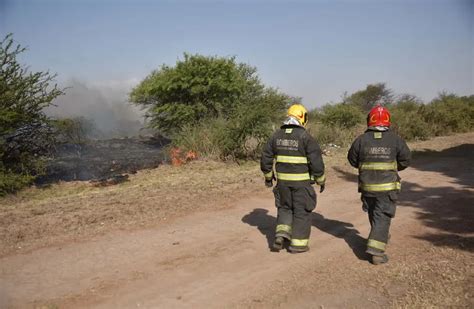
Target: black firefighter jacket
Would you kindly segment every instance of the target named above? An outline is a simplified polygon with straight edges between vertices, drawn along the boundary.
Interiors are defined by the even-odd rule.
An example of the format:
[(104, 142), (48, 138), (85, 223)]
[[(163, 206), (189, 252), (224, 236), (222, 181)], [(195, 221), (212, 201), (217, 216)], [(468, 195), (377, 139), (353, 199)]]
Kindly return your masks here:
[[(292, 125), (285, 125), (278, 129), (273, 135), (263, 149), (261, 160), (261, 169), (267, 180), (276, 177), (279, 185), (292, 186), (306, 186), (315, 182), (320, 185), (325, 183), (324, 165), (319, 144), (316, 141), (303, 127)], [(273, 168), (274, 158), (276, 161), (275, 169), (276, 175), (273, 174)]]
[(397, 192), (401, 189), (400, 178), (397, 172), (408, 167), (410, 161), (411, 155), (410, 151), (404, 140), (391, 130), (381, 131), (369, 128), (366, 132), (358, 137), (353, 143), (348, 153), (348, 161), (354, 167), (359, 169), (359, 192), (366, 196), (376, 196), (393, 192)]

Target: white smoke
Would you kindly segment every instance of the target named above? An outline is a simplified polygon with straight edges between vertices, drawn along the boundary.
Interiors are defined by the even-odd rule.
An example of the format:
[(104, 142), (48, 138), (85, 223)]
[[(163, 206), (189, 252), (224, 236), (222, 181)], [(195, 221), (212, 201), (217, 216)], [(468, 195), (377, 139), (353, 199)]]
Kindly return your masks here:
[(46, 109), (46, 114), (55, 118), (72, 118), (83, 117), (94, 123), (96, 128), (100, 131), (99, 135), (105, 138), (115, 137), (132, 136), (137, 135), (143, 126), (143, 113), (138, 107), (131, 105), (128, 101), (128, 94), (134, 85), (138, 84), (139, 80), (132, 79), (123, 81), (110, 81), (90, 83), (89, 84), (76, 80), (72, 80), (66, 83), (65, 95), (59, 97), (53, 102), (55, 106), (52, 106)]

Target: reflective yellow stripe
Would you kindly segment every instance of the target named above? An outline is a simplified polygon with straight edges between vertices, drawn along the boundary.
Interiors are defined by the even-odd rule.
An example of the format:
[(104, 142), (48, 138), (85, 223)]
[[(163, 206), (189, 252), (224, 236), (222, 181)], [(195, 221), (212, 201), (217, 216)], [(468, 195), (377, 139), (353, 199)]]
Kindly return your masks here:
[(324, 174), (321, 176), (316, 178), (315, 180), (317, 184), (321, 184), (325, 182), (326, 178), (325, 174)]
[(264, 173), (264, 177), (267, 179), (271, 179), (273, 176), (273, 171), (270, 172), (265, 174)]
[(310, 176), (309, 173), (302, 173), (298, 174), (288, 173), (277, 173), (277, 179), (280, 180), (295, 181), (299, 181), (310, 180)]
[(291, 246), (300, 247), (304, 247), (308, 246), (309, 239), (292, 239), (291, 242)]
[(283, 163), (303, 164), (307, 164), (308, 162), (307, 158), (302, 156), (291, 156), (277, 155), (276, 158), (276, 162)]
[(291, 233), (291, 226), (283, 224), (280, 224), (276, 226), (276, 230), (277, 234), (279, 232), (284, 232)]
[(390, 182), (392, 183), (374, 184), (363, 184), (361, 185), (361, 189), (365, 191), (374, 192), (388, 191), (395, 190), (400, 190), (401, 188), (401, 184), (398, 182)]
[(378, 249), (384, 251), (385, 251), (386, 245), (385, 243), (375, 240), (372, 239), (368, 239), (368, 241), (367, 246), (373, 248)]
[(397, 170), (397, 165), (396, 161), (392, 161), (394, 162), (364, 162), (360, 164), (359, 169), (360, 170)]

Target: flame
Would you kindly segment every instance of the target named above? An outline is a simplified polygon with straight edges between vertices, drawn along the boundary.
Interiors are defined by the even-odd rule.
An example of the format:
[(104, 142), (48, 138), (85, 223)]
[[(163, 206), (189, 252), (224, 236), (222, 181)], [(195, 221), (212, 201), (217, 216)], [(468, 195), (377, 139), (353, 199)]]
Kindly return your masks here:
[(170, 150), (171, 164), (174, 166), (180, 166), (190, 161), (195, 160), (199, 157), (198, 156), (196, 152), (191, 150), (184, 153), (183, 152), (180, 148), (176, 147), (175, 147)]

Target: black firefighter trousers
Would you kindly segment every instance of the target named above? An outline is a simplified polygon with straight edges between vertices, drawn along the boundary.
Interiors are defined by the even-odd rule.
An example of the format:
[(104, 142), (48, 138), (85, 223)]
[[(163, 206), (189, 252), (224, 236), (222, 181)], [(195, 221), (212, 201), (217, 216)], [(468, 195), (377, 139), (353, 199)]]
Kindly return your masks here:
[(377, 196), (366, 196), (362, 195), (363, 209), (368, 212), (369, 222), (370, 220), (371, 230), (368, 238), (367, 247), (367, 253), (374, 255), (384, 255), (389, 237), (389, 230), (392, 218), (395, 216), (396, 206), (395, 204), (396, 200), (396, 193), (393, 192)]
[(276, 232), (275, 237), (280, 236), (290, 240), (290, 251), (307, 251), (311, 228), (311, 212), (316, 208), (316, 194), (314, 188), (310, 185), (294, 187), (277, 184), (273, 191), (275, 196), (275, 203), (278, 210)]

